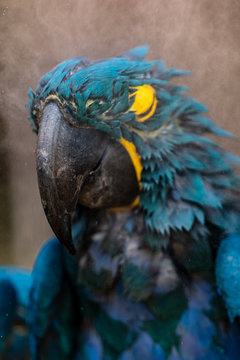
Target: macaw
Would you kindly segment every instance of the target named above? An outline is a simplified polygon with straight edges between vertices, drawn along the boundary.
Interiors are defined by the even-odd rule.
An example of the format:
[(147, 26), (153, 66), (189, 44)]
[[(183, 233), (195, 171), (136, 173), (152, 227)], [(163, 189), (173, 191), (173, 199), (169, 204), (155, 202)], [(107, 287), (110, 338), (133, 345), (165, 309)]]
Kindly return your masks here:
[[(225, 151), (210, 138), (203, 135), (232, 136), (205, 117), (206, 107), (185, 94), (186, 88), (173, 84), (170, 80), (175, 76), (187, 75), (188, 72), (173, 69), (167, 70), (162, 61), (145, 61), (147, 47), (138, 47), (114, 58), (92, 61), (86, 58), (76, 58), (65, 61), (42, 77), (35, 93), (30, 88), (28, 108), (33, 129), (38, 135), (36, 157), (39, 188), (43, 207), (49, 223), (56, 236), (46, 243), (40, 251), (31, 274), (27, 275), (25, 294), (23, 323), (32, 359), (115, 360), (162, 360), (239, 359), (240, 353), (240, 180), (233, 168), (240, 162), (237, 157)], [(0, 331), (5, 335), (1, 347), (10, 352), (15, 343), (13, 335), (21, 302), (14, 279), (3, 273), (0, 291), (5, 294), (0, 303)], [(3, 316), (7, 311), (11, 316), (6, 320)]]

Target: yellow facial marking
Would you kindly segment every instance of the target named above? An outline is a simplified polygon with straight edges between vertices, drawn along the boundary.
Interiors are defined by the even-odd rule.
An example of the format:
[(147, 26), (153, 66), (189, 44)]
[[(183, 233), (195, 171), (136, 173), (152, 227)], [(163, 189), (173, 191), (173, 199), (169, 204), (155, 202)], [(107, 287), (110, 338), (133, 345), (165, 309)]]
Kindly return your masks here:
[[(141, 159), (136, 150), (135, 145), (129, 142), (123, 138), (120, 138), (120, 143), (124, 146), (128, 153), (131, 158), (133, 165), (135, 169), (136, 175), (139, 185), (139, 189), (141, 189), (141, 184), (140, 184), (142, 168)], [(116, 212), (123, 211), (128, 211), (138, 206), (140, 201), (140, 200), (138, 195), (133, 202), (130, 205), (121, 207), (116, 207), (108, 209), (110, 211)]]
[(138, 206), (140, 201), (140, 199), (138, 195), (135, 199), (130, 205), (121, 207), (116, 207), (108, 209), (109, 211), (113, 212), (128, 211)]
[(50, 95), (46, 98), (45, 103), (49, 101), (56, 100), (60, 103), (61, 103), (61, 102), (58, 96), (53, 94)]
[(131, 158), (133, 165), (135, 169), (137, 179), (139, 184), (140, 184), (142, 168), (141, 159), (139, 155), (137, 153), (136, 148), (134, 144), (128, 141), (123, 138), (121, 138), (120, 141), (120, 143), (124, 146)]
[(87, 108), (95, 101), (91, 99), (88, 99), (85, 106)]
[(147, 84), (134, 88), (137, 90), (129, 96), (131, 99), (135, 95), (135, 99), (133, 104), (130, 109), (130, 110), (135, 112), (137, 116), (137, 121), (142, 122), (146, 120), (151, 117), (154, 113), (156, 109), (157, 101), (155, 89), (151, 86)]

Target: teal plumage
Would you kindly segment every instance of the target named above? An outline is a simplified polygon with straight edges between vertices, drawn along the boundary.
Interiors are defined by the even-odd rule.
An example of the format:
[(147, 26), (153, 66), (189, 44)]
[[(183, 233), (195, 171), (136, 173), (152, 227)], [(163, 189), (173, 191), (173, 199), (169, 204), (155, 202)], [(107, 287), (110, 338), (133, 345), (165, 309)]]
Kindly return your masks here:
[(240, 263), (239, 265), (240, 257), (239, 258), (240, 249), (239, 234), (232, 234), (221, 242), (218, 252), (216, 262), (216, 269), (215, 269), (217, 285), (222, 293), (224, 299), (226, 304), (229, 316), (231, 321), (234, 321), (235, 317), (240, 316), (240, 303), (238, 295), (239, 293), (239, 278), (240, 274), (239, 271)]
[[(75, 213), (72, 234), (77, 254), (73, 257), (53, 238), (40, 252), (32, 273), (27, 318), (32, 359), (82, 359), (86, 360), (181, 359), (236, 359), (239, 351), (238, 339), (240, 334), (238, 322), (240, 299), (234, 290), (239, 287), (240, 251), (238, 244), (240, 240), (240, 181), (234, 170), (240, 159), (225, 151), (206, 135), (231, 136), (204, 116), (207, 109), (184, 93), (186, 89), (169, 82), (175, 76), (187, 75), (187, 71), (167, 70), (161, 61), (148, 62), (144, 59), (147, 47), (139, 47), (117, 57), (104, 60), (92, 61), (86, 58), (75, 58), (61, 63), (41, 79), (36, 92), (29, 91), (30, 102), (28, 106), (33, 130), (38, 133), (47, 108), (55, 111), (70, 123), (70, 128), (91, 129), (100, 133), (104, 132), (121, 144), (125, 141), (134, 145), (142, 168), (140, 183), (140, 201), (137, 207), (119, 212), (98, 208), (79, 202)], [(106, 157), (106, 150), (89, 173), (90, 178), (102, 165)], [(233, 278), (236, 283), (235, 287), (228, 281)], [(47, 163), (50, 154), (43, 159)], [(50, 210), (45, 207), (46, 216)]]
[[(205, 107), (182, 93), (182, 88), (174, 85), (168, 81), (174, 76), (187, 74), (174, 69), (165, 71), (163, 63), (158, 61), (148, 62), (131, 53), (129, 58), (116, 58), (99, 61), (92, 63), (84, 58), (78, 58), (66, 61), (59, 65), (52, 71), (43, 77), (39, 84), (36, 95), (30, 92), (30, 102), (31, 120), (36, 131), (38, 126), (36, 119), (42, 107), (46, 102), (50, 94), (56, 95), (63, 104), (63, 108), (71, 113), (71, 121), (110, 133), (113, 138), (123, 138), (134, 143), (142, 161), (143, 170), (141, 179), (142, 187), (140, 202), (145, 212), (145, 223), (149, 233), (148, 240), (153, 247), (166, 246), (170, 239), (181, 234), (182, 240), (186, 235), (197, 241), (206, 231), (205, 223), (208, 223), (228, 233), (239, 231), (239, 180), (231, 168), (231, 164), (236, 164), (239, 160), (222, 149), (211, 140), (202, 136), (204, 133), (216, 135), (231, 136), (201, 114), (207, 111)], [(133, 100), (129, 99), (129, 93), (134, 92), (134, 87), (149, 84), (155, 88), (158, 103), (155, 114), (145, 122), (136, 121), (134, 112), (130, 110)], [(153, 131), (158, 131), (158, 135), (152, 139)], [(89, 100), (93, 102), (86, 106)], [(144, 48), (141, 54), (145, 54)]]

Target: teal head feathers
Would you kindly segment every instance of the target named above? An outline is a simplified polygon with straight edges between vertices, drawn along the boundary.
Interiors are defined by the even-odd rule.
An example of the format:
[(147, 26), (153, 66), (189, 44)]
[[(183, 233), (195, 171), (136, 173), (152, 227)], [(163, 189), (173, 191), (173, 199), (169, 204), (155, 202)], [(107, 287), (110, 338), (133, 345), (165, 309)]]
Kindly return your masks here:
[(42, 77), (36, 92), (29, 91), (30, 102), (29, 106), (30, 118), (34, 131), (38, 131), (43, 112), (47, 104), (54, 102), (72, 127), (88, 128), (107, 133), (127, 150), (134, 166), (139, 185), (139, 206), (143, 209), (145, 216), (146, 239), (151, 247), (167, 247), (170, 239), (186, 243), (190, 239), (204, 242), (214, 228), (223, 234), (239, 230), (239, 215), (240, 207), (239, 180), (232, 167), (239, 162), (237, 158), (221, 149), (216, 143), (203, 135), (207, 134), (230, 136), (204, 115), (207, 110), (203, 105), (184, 94), (185, 89), (170, 82), (173, 76), (187, 75), (187, 72), (174, 69), (166, 70), (162, 61), (147, 62), (144, 58), (147, 51), (147, 47), (140, 47), (129, 51), (118, 57), (103, 60), (91, 61), (86, 58), (75, 58), (64, 62)]

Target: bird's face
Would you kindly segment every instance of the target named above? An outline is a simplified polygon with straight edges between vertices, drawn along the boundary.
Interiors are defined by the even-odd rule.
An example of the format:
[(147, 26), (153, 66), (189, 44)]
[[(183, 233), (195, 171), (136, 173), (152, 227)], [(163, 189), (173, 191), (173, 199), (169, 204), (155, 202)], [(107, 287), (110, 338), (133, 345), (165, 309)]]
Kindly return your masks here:
[(93, 62), (80, 58), (71, 59), (60, 64), (41, 79), (35, 94), (30, 90), (30, 119), (34, 129), (38, 134), (37, 157), (37, 167), (41, 199), (49, 222), (59, 240), (73, 253), (74, 249), (71, 232), (72, 217), (78, 203), (90, 208), (104, 208), (121, 207), (131, 205), (139, 195), (139, 203), (143, 211), (147, 240), (150, 246), (164, 246), (169, 243), (170, 236), (177, 231), (193, 229), (193, 237), (202, 231), (195, 231), (196, 223), (201, 227), (205, 219), (203, 210), (199, 209), (198, 198), (202, 207), (206, 206), (200, 193), (205, 194), (203, 170), (209, 169), (201, 163), (208, 157), (208, 164), (216, 164), (216, 152), (211, 150), (212, 142), (201, 135), (207, 132), (211, 134), (222, 135), (223, 131), (199, 113), (207, 111), (203, 106), (181, 92), (186, 89), (174, 85), (167, 80), (175, 76), (187, 74), (175, 69), (166, 70), (161, 61), (149, 62), (142, 59), (146, 50), (141, 48), (127, 54), (125, 58), (114, 58)]
[(156, 93), (153, 87), (147, 84), (135, 85), (136, 80), (129, 75), (124, 72), (139, 68), (137, 73), (140, 83), (143, 81), (141, 71), (145, 71), (152, 66), (146, 63), (128, 61), (124, 59), (116, 59), (86, 67), (85, 60), (73, 59), (57, 66), (53, 71), (43, 77), (39, 84), (36, 94), (30, 93), (30, 111), (35, 128), (38, 133), (37, 156), (37, 168), (39, 185), (42, 202), (47, 218), (54, 232), (60, 241), (73, 253), (74, 249), (71, 234), (71, 224), (74, 211), (79, 203), (90, 208), (116, 208), (130, 206), (137, 203), (141, 177), (142, 165), (141, 156), (134, 143), (135, 130), (140, 132), (143, 127), (147, 128), (146, 121), (152, 117), (156, 110)]
[(138, 195), (139, 187), (137, 176), (131, 157), (124, 146), (105, 132), (88, 127), (81, 127), (74, 125), (62, 111), (56, 102), (50, 102), (44, 107), (39, 125), (37, 148), (37, 168), (39, 185), (42, 202), (48, 221), (59, 240), (67, 247), (70, 252), (75, 253), (71, 233), (71, 226), (73, 214), (78, 203), (90, 208), (107, 208), (127, 206), (132, 204)]

